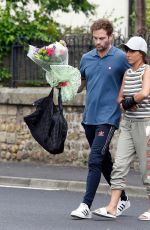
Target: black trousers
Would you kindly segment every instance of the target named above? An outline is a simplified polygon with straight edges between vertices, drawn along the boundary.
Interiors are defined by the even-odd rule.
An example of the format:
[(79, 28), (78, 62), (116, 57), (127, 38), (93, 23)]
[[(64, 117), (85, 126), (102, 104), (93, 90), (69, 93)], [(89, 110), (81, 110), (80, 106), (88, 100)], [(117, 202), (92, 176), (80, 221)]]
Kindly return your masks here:
[[(101, 177), (101, 173), (103, 173), (103, 175), (109, 185), (110, 185), (110, 183), (112, 168), (113, 164), (111, 155), (109, 151), (109, 145), (116, 129), (115, 126), (109, 125), (110, 124), (94, 125), (87, 125), (83, 124), (83, 126), (85, 130), (86, 137), (89, 143), (91, 150), (89, 157), (88, 164), (88, 173), (86, 187), (86, 191), (84, 196), (83, 203), (86, 203), (89, 207), (90, 208), (94, 199), (96, 192), (100, 182)], [(122, 198), (126, 197), (125, 193), (123, 190), (121, 197), (122, 195)]]

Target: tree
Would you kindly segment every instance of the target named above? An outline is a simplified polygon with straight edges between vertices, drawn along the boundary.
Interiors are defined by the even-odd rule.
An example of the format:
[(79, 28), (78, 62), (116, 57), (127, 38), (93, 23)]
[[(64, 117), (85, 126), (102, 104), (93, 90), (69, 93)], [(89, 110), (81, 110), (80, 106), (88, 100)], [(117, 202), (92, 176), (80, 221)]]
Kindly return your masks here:
[[(21, 1), (11, 0), (6, 0), (6, 4), (5, 8), (0, 7), (0, 63), (2, 62), (3, 58), (9, 54), (11, 50), (12, 44), (19, 38), (26, 38), (26, 40), (41, 40), (49, 43), (61, 38), (62, 34), (62, 29), (58, 23), (51, 16), (53, 12), (59, 9), (65, 12), (68, 12), (73, 9), (76, 13), (81, 11), (87, 15), (94, 12), (95, 6), (91, 4), (86, 0), (32, 0), (37, 6), (38, 6), (36, 10), (30, 10), (27, 6), (31, 0), (19, 0)], [(4, 72), (1, 67), (0, 72), (0, 79)]]
[(150, 0), (146, 0), (146, 24), (149, 31), (150, 29)]
[(0, 81), (9, 78), (10, 74), (7, 69), (3, 63), (4, 57), (9, 55), (11, 51), (12, 44), (19, 38), (23, 38), (28, 41), (31, 40), (41, 40), (49, 43), (61, 38), (62, 34), (62, 29), (60, 26), (51, 16), (52, 13), (57, 10), (60, 9), (65, 12), (69, 12), (72, 8), (76, 13), (81, 11), (87, 15), (94, 12), (94, 5), (89, 4), (87, 0), (45, 0), (32, 0), (38, 7), (37, 10), (30, 10), (27, 6), (31, 0), (23, 0), (18, 1), (14, 0), (6, 0), (6, 4), (5, 8), (0, 7), (0, 35), (1, 33), (0, 40), (0, 66), (1, 64), (0, 73)]
[[(51, 12), (58, 10), (58, 9), (63, 11), (65, 12), (69, 12), (71, 9), (76, 12), (80, 12), (81, 11), (88, 15), (90, 13), (94, 13), (95, 6), (92, 4), (91, 4), (86, 0), (50, 0), (32, 0), (34, 3), (38, 5), (40, 9), (41, 8), (45, 10), (43, 11), (51, 15)], [(12, 0), (6, 0), (7, 5), (11, 5), (14, 8), (18, 8), (19, 5), (27, 6), (31, 1), (31, 0), (23, 0), (18, 1)]]
[(129, 27), (131, 35), (132, 34), (134, 33), (138, 34), (142, 34), (145, 38), (146, 37), (146, 33), (150, 30), (150, 0), (130, 0), (130, 29)]
[(136, 16), (135, 24), (135, 32), (139, 34), (143, 34), (141, 35), (145, 36), (147, 31), (146, 22), (146, 0), (136, 0), (135, 9), (135, 18)]
[(6, 5), (5, 9), (0, 8), (0, 35), (1, 33), (0, 40), (0, 56), (3, 52), (3, 48), (6, 52), (10, 48), (12, 44), (16, 39), (18, 37), (25, 37), (29, 39), (35, 39), (50, 42), (50, 40), (54, 40), (61, 36), (61, 28), (59, 24), (52, 18), (51, 14), (55, 11), (59, 9), (63, 11), (68, 12), (72, 9), (76, 12), (80, 12), (81, 11), (87, 15), (94, 12), (94, 5), (92, 5), (86, 0), (49, 0), (32, 0), (39, 8), (31, 11), (27, 6), (31, 0), (22, 0), (18, 1), (14, 0), (6, 0)]

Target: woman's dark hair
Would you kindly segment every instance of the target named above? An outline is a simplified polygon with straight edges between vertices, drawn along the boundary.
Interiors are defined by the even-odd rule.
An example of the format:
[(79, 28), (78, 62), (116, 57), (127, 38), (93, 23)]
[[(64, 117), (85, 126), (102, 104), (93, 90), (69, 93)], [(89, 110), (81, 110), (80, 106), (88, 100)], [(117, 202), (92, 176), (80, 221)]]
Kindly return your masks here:
[(142, 54), (143, 58), (143, 62), (146, 64), (148, 64), (148, 60), (147, 56), (144, 52), (140, 51)]
[(113, 31), (113, 25), (109, 20), (105, 19), (99, 19), (95, 21), (94, 22), (91, 26), (90, 29), (91, 33), (93, 33), (93, 31), (103, 29), (106, 31), (108, 36), (112, 35)]

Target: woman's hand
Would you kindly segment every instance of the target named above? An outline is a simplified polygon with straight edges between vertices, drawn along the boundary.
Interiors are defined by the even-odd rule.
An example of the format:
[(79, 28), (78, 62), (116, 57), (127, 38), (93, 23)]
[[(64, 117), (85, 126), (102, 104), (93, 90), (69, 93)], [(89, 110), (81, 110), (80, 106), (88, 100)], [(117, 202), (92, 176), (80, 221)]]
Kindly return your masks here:
[[(129, 110), (134, 112), (135, 111), (137, 110), (138, 106), (139, 105), (136, 105), (132, 106)], [(120, 103), (120, 107), (122, 111), (127, 111), (123, 108), (122, 104), (123, 103)]]

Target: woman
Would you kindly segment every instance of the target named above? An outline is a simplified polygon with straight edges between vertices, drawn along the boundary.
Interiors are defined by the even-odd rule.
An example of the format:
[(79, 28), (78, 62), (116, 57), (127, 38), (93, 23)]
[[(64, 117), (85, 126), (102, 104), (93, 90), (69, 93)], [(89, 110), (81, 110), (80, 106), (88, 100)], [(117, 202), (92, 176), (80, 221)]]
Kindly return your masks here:
[(134, 158), (136, 152), (139, 158), (140, 166), (140, 171), (142, 175), (142, 179), (143, 183), (146, 187), (149, 201), (149, 206), (147, 211), (142, 214), (137, 218), (140, 220), (150, 220), (150, 164), (149, 166), (150, 158), (150, 92), (150, 66), (146, 64), (147, 45), (145, 41), (142, 37), (135, 36), (131, 38), (126, 44), (122, 44), (122, 46), (125, 50), (128, 61), (131, 66), (125, 73), (122, 85), (119, 94), (118, 98), (118, 102), (123, 112), (123, 118), (121, 126), (121, 130), (118, 142), (117, 151), (114, 164), (113, 169), (111, 176), (111, 198), (110, 202), (107, 207), (96, 209), (93, 214), (112, 218), (116, 218), (117, 214), (117, 206), (122, 190), (124, 190), (126, 185), (125, 184), (126, 177), (130, 169), (130, 164)]

